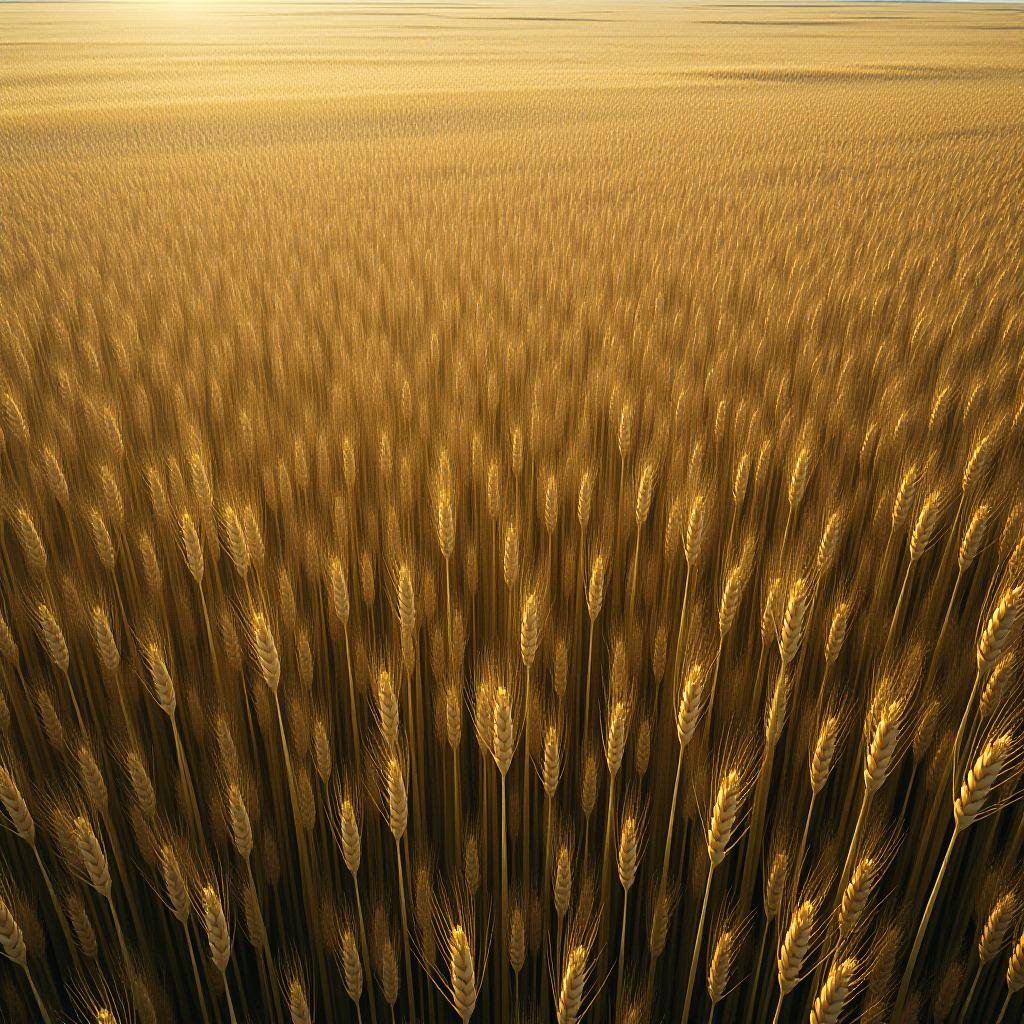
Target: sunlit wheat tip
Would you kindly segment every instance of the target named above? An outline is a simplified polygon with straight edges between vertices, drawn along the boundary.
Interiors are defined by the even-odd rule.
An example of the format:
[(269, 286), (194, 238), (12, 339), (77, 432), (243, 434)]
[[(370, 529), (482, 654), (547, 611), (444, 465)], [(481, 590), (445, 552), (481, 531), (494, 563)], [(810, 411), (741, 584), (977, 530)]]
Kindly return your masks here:
[(977, 950), (979, 962), (985, 964), (994, 959), (1005, 943), (1010, 926), (1020, 909), (1020, 900), (1014, 892), (1009, 892), (1002, 895), (996, 900), (983, 924), (979, 938)]
[(1019, 938), (1014, 946), (1009, 958), (1006, 974), (1006, 984), (1011, 995), (1024, 989), (1024, 931)]
[(778, 952), (777, 963), (778, 986), (782, 994), (787, 994), (793, 990), (803, 977), (804, 962), (812, 939), (814, 928), (815, 907), (813, 902), (806, 900), (798, 905), (793, 913)]
[(978, 672), (984, 674), (991, 671), (1006, 647), (1024, 601), (1024, 585), (1017, 585), (1006, 590), (995, 607), (983, 630), (978, 643), (977, 654)]
[(856, 959), (848, 958), (832, 966), (823, 986), (814, 1001), (810, 1018), (810, 1024), (837, 1024), (842, 1014), (854, 984), (859, 965)]
[(231, 952), (231, 939), (221, 900), (215, 888), (209, 885), (202, 887), (200, 895), (204, 926), (210, 958), (214, 965), (222, 974), (226, 972)]
[(0, 944), (7, 958), (23, 967), (27, 964), (27, 950), (22, 931), (3, 894), (0, 894)]
[(583, 992), (586, 979), (588, 954), (584, 946), (577, 946), (568, 953), (562, 972), (556, 1010), (557, 1024), (575, 1024), (579, 1018), (583, 997)]
[(1015, 740), (1011, 734), (1007, 733), (988, 741), (967, 774), (954, 805), (954, 819), (957, 828), (961, 830), (972, 824), (983, 810), (985, 803), (1013, 749)]

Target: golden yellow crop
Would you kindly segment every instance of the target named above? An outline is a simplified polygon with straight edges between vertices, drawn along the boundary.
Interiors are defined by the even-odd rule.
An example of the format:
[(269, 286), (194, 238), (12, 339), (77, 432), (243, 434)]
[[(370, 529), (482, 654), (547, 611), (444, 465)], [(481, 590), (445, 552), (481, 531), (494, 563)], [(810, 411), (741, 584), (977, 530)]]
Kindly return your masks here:
[(1024, 697), (1020, 669), (1024, 595), (1024, 56), (1019, 8), (1007, 5), (792, 4), (189, 4), (0, 3), (0, 833), (0, 1020), (82, 1024), (517, 1021), (747, 1024), (1018, 1020), (1024, 1012)]

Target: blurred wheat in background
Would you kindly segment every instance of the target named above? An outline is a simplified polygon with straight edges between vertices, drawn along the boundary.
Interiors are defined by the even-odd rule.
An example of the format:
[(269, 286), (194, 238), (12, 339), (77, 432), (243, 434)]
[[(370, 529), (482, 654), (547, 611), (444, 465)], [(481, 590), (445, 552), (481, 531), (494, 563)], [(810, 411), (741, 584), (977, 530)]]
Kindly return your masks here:
[(1024, 716), (1020, 652), (1024, 607), (1024, 26), (1019, 9), (875, 5), (748, 7), (97, 5), (5, 4), (0, 11), (0, 517), (0, 1016), (5, 1021), (211, 1024), (404, 1021), (791, 1022), (1020, 1021), (1024, 1012)]

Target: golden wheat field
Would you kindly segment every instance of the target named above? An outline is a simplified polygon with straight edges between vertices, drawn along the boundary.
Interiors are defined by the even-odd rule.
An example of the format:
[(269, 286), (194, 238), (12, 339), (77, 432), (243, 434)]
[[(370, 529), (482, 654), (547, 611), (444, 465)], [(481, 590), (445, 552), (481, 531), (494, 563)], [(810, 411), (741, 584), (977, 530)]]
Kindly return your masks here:
[(1024, 1016), (1024, 11), (1013, 5), (543, 3), (168, 3), (0, 3), (0, 948), (0, 1020), (14, 1024), (394, 1024), (404, 1022), (1013, 1024)]

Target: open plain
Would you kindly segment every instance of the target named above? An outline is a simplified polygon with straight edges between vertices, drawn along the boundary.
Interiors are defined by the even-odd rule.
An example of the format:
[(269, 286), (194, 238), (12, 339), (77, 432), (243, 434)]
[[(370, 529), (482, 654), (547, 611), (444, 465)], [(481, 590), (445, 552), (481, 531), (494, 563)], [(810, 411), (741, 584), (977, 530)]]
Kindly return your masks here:
[(82, 1024), (511, 1021), (810, 1023), (1018, 1022), (1024, 1013), (1024, 651), (1024, 10), (1019, 5), (846, 3), (0, 3), (0, 818), (0, 1020)]

